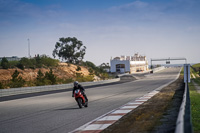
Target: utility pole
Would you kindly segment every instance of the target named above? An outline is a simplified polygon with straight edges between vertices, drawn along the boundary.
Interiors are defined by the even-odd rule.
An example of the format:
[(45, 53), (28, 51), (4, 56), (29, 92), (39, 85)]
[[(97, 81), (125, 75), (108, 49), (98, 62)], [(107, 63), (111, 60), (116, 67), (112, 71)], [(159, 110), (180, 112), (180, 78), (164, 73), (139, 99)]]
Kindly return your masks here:
[(28, 57), (31, 58), (30, 53), (30, 39), (28, 37)]

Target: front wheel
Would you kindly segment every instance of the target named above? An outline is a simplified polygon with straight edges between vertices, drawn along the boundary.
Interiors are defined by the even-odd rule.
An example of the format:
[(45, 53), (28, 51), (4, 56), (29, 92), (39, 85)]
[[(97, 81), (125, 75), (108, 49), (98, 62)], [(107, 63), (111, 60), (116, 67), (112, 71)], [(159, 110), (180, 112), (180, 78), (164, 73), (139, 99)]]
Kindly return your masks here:
[(78, 98), (77, 101), (79, 108), (82, 108), (82, 99), (80, 98)]
[(86, 103), (85, 105), (86, 109), (88, 107), (88, 103)]
[(84, 106), (84, 107), (88, 107), (88, 102), (86, 102)]

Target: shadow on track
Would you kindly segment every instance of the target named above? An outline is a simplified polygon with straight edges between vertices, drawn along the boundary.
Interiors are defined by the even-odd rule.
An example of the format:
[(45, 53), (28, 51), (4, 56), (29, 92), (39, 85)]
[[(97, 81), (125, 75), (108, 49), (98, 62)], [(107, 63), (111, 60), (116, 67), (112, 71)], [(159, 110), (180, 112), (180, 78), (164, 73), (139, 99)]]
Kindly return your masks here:
[(70, 107), (66, 108), (56, 109), (56, 111), (61, 110), (61, 111), (66, 110), (70, 110), (81, 109), (78, 107), (73, 107), (69, 108)]

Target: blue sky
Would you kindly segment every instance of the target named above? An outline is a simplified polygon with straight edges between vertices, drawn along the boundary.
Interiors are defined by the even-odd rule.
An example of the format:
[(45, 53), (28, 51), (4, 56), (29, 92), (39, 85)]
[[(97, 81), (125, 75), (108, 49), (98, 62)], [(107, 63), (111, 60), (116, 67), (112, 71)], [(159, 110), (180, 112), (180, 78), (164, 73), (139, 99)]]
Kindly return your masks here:
[(148, 59), (153, 58), (186, 57), (189, 63), (193, 63), (200, 62), (199, 54), (200, 44), (200, 0), (0, 0), (0, 57), (7, 56), (17, 56), (21, 57), (28, 56), (28, 38), (30, 39), (31, 49), (31, 55), (40, 54), (45, 54), (51, 56), (56, 43), (60, 37), (77, 37), (87, 47), (85, 59), (94, 62), (97, 66), (104, 62), (106, 63), (110, 61), (110, 58), (122, 55), (132, 55), (137, 52), (142, 55), (146, 55)]

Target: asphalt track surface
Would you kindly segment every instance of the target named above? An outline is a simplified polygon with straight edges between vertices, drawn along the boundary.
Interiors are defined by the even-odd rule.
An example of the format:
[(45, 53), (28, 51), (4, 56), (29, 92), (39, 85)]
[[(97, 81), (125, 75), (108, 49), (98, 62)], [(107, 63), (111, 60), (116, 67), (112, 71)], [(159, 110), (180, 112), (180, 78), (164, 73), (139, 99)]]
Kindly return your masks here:
[(41, 95), (29, 97), (25, 97), (20, 99), (14, 99), (0, 102), (0, 133), (67, 133), (104, 114), (125, 104), (132, 100), (136, 99), (146, 94), (175, 79), (180, 71), (180, 68), (168, 68), (157, 73), (147, 75), (142, 77), (142, 79), (130, 82), (123, 83), (104, 86), (95, 87), (86, 89), (86, 93), (88, 97), (89, 101), (89, 107), (80, 109), (78, 108), (77, 104), (72, 96), (72, 92), (70, 91), (54, 93), (45, 95)]

